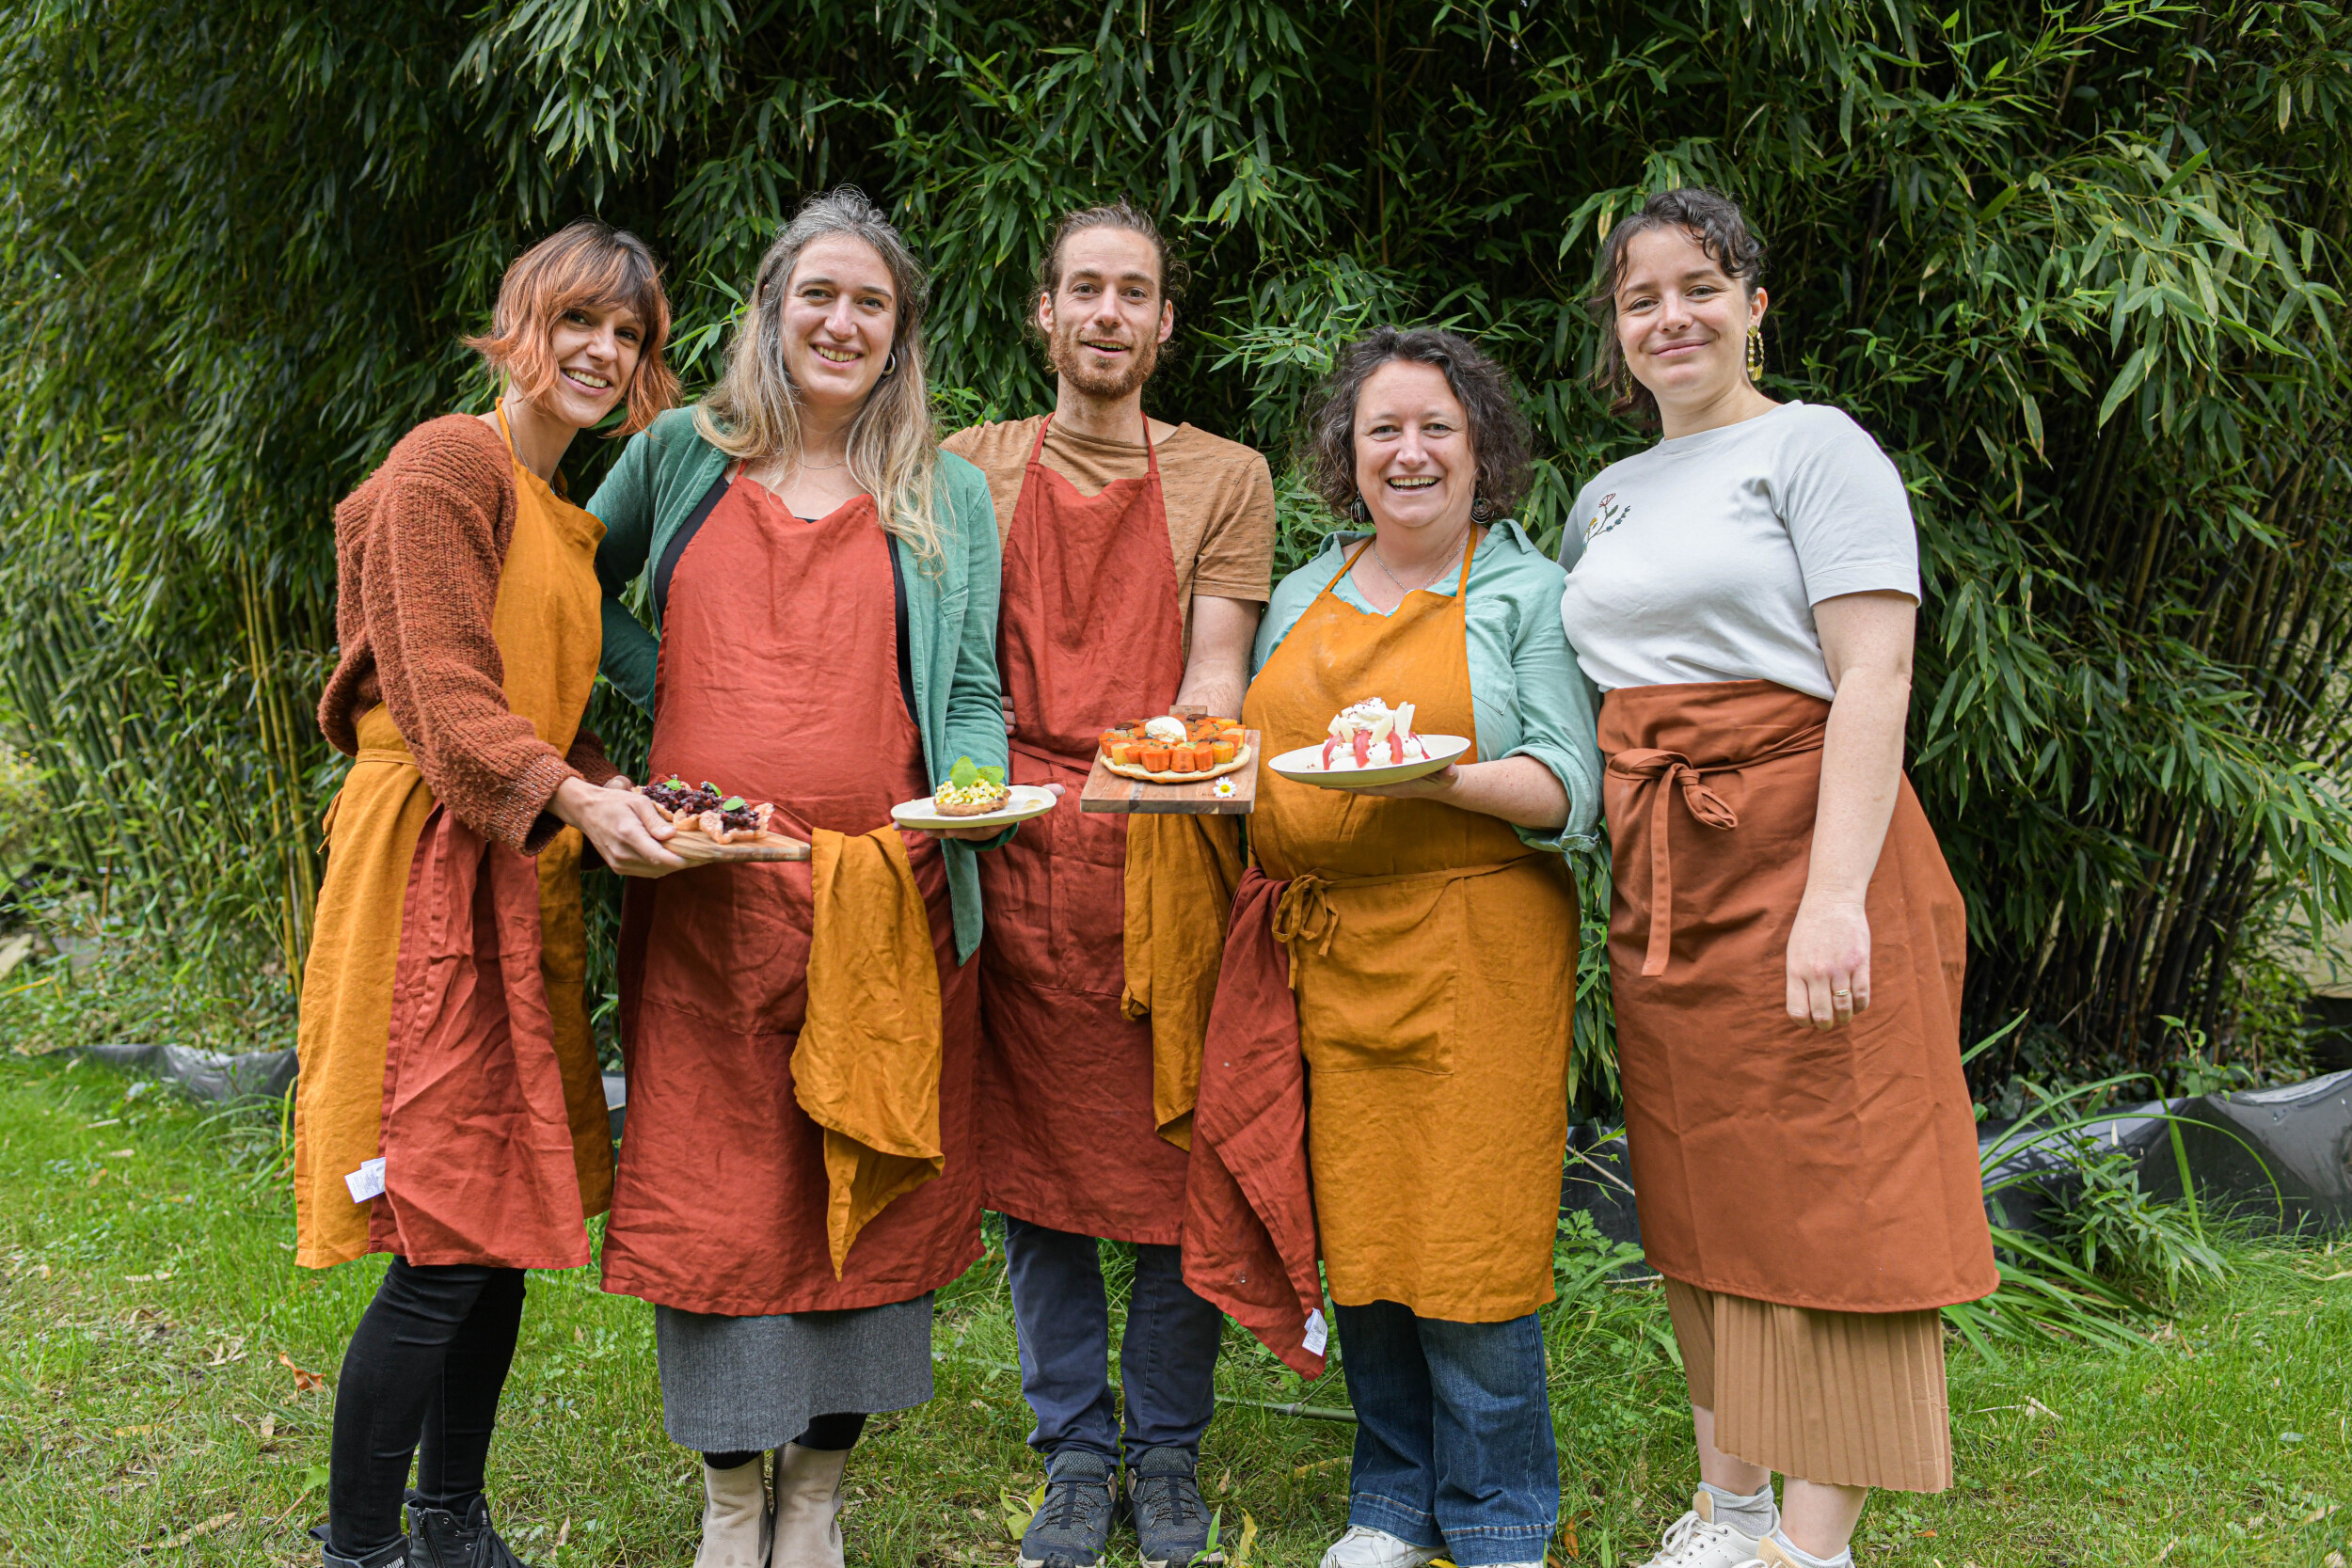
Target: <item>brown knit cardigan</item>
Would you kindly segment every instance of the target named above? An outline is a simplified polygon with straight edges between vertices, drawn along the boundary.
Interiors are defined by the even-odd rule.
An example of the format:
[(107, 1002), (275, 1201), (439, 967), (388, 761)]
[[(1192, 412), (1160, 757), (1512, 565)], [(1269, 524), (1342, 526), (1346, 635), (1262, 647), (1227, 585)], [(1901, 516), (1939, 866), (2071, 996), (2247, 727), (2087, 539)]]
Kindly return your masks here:
[(425, 422), (402, 438), (380, 467), (336, 509), (339, 659), (317, 711), (321, 731), (340, 752), (358, 754), (357, 720), (380, 703), (387, 705), (435, 798), (486, 839), (534, 854), (562, 826), (546, 809), (564, 781), (576, 776), (597, 785), (617, 773), (594, 733), (581, 727), (566, 754), (539, 740), (530, 721), (508, 710), (492, 622), (502, 562), (516, 525), (516, 497), (509, 450), (498, 432), (471, 416), (449, 415)]

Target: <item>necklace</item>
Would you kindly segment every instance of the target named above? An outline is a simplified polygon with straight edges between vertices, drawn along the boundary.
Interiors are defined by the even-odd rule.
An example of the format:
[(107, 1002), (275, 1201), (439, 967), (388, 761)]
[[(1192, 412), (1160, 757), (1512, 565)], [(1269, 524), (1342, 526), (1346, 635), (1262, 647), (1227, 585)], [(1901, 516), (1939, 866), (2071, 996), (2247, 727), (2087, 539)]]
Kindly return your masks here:
[[(1388, 565), (1380, 552), (1375, 539), (1368, 547), (1368, 552), (1382, 572), (1402, 594), (1407, 594), (1416, 590), (1406, 585)], [(1450, 544), (1446, 552), (1439, 553), (1438, 559), (1442, 563), (1467, 535), (1473, 522), (1467, 522)], [(1427, 580), (1434, 582), (1442, 571)], [(1424, 589), (1429, 585), (1425, 582), (1419, 586)]]

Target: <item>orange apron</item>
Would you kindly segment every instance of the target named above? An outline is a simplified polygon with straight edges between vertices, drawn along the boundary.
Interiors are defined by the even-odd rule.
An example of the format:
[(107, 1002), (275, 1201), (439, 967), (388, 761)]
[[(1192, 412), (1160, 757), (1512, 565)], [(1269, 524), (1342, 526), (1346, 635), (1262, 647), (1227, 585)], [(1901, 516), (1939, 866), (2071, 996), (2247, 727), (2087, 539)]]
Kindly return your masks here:
[[(329, 858), (304, 979), (295, 1123), (297, 1263), (319, 1268), (388, 1249), (417, 1262), (574, 1268), (589, 1261), (584, 1219), (606, 1209), (612, 1180), (609, 1122), (585, 1003), (586, 940), (579, 890), (582, 837), (566, 827), (532, 858), (486, 843), (436, 803), (386, 707), (358, 717), (359, 753), (327, 815)], [(507, 705), (559, 752), (572, 746), (597, 669), (602, 598), (593, 566), (603, 526), (516, 461), (516, 526), (502, 562), (492, 621)], [(380, 1155), (385, 1190), (371, 1201), (356, 1200), (345, 1179)]]
[[(906, 833), (906, 860), (930, 916), (944, 1032), (938, 1095), (943, 1173), (897, 1196), (864, 1224), (836, 1270), (826, 1133), (797, 1098), (792, 1058), (806, 1016), (816, 891), (811, 863), (721, 863), (630, 884), (619, 955), (629, 1106), (603, 1259), (605, 1289), (690, 1311), (744, 1316), (869, 1307), (909, 1300), (956, 1278), (980, 1255), (978, 1166), (971, 1145), (977, 975), (957, 963), (941, 845), (926, 834)], [(649, 769), (777, 803), (776, 830), (807, 839), (818, 829), (861, 835), (889, 823), (892, 804), (931, 792), (921, 741), (898, 683), (891, 543), (866, 496), (814, 522), (796, 517), (764, 486), (738, 480), (677, 562), (665, 609)]]
[(1107, 722), (1167, 711), (1184, 679), (1183, 626), (1157, 459), (1145, 432), (1149, 471), (1087, 497), (1039, 460), (1048, 419), (1031, 453), (1005, 549), (1000, 666), (1009, 718), (1012, 782), (1067, 786), (1062, 807), (1025, 824), (1009, 844), (978, 859), (989, 929), (980, 956), (986, 1040), (980, 1082), (980, 1132), (988, 1207), (1055, 1229), (1139, 1243), (1175, 1244), (1181, 1231), (1186, 1153), (1157, 1134), (1152, 1027), (1124, 1015), (1127, 818), (1078, 811), (1076, 801)]
[(1910, 1312), (1980, 1298), (1998, 1284), (1982, 1199), (1973, 1109), (1959, 1058), (1959, 1011), (1965, 950), (1965, 909), (1915, 796), (1904, 779), (1866, 901), (1871, 938), (1871, 1006), (1847, 1026), (1823, 1032), (1786, 1015), (1786, 942), (1807, 878), (1828, 703), (1757, 679), (1622, 689), (1606, 694), (1599, 723), (1614, 878), (1610, 944), (1619, 1063), (1643, 1243), (1649, 1261), (1667, 1276), (1710, 1291), (1800, 1307), (1849, 1312)]
[[(1342, 1305), (1396, 1301), (1422, 1316), (1460, 1322), (1506, 1322), (1551, 1300), (1579, 925), (1573, 881), (1560, 854), (1531, 850), (1502, 819), (1428, 800), (1379, 799), (1286, 781), (1262, 763), (1251, 847), (1266, 877), (1286, 881), (1279, 933), (1290, 939), (1299, 1032), (1309, 1069), (1308, 1145), (1329, 1294)], [(1417, 729), (1476, 737), (1465, 629), (1473, 530), (1455, 595), (1416, 590), (1388, 617), (1353, 609), (1327, 586), (1251, 683), (1244, 721), (1263, 732), (1268, 757), (1320, 739), (1335, 711), (1371, 695), (1417, 704)]]

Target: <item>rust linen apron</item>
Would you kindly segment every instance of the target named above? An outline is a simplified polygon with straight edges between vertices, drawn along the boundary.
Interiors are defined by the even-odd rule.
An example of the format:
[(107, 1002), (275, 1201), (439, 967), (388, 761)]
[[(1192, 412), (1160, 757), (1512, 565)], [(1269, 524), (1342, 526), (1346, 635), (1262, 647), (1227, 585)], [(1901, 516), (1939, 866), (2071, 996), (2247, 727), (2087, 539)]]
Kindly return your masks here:
[(1869, 891), (1871, 1006), (1846, 1027), (1822, 1032), (1786, 1015), (1786, 942), (1807, 877), (1828, 704), (1768, 681), (1622, 688), (1605, 696), (1599, 725), (1614, 875), (1610, 949), (1628, 1133), (1645, 1248), (1661, 1274), (1705, 1290), (1792, 1307), (1848, 1312), (1907, 1312), (1979, 1298), (1997, 1284), (1981, 1193), (1975, 1123), (1959, 1055), (1958, 1015), (1964, 958), (1964, 908), (1914, 791), (1903, 779)]
[[(1262, 763), (1251, 847), (1266, 877), (1295, 883), (1282, 897), (1311, 1097), (1308, 1130), (1316, 1210), (1331, 1298), (1343, 1306), (1392, 1300), (1425, 1317), (1462, 1322), (1507, 1322), (1550, 1300), (1565, 1122), (1578, 919), (1572, 879), (1560, 854), (1531, 850), (1502, 819), (1428, 800), (1378, 799), (1287, 781)], [(1245, 703), (1245, 722), (1263, 731), (1267, 756), (1317, 741), (1336, 711), (1367, 696), (1417, 704), (1417, 730), (1476, 737), (1465, 633), (1472, 530), (1455, 595), (1413, 591), (1390, 617), (1353, 609), (1327, 586), (1258, 674)]]
[(1124, 1014), (1127, 817), (1079, 812), (1076, 801), (1107, 723), (1167, 711), (1184, 678), (1183, 626), (1157, 459), (1146, 425), (1147, 475), (1115, 481), (1090, 499), (1040, 460), (1047, 420), (1031, 452), (1005, 549), (999, 661), (1010, 721), (1011, 782), (1068, 787), (1062, 807), (1024, 824), (1009, 844), (978, 859), (989, 929), (980, 956), (986, 1039), (981, 1076), (980, 1131), (988, 1207), (1033, 1223), (1079, 1234), (1162, 1245), (1180, 1240), (1186, 1153), (1158, 1134), (1152, 1027)]
[[(532, 859), (486, 844), (437, 805), (386, 707), (358, 718), (359, 753), (326, 817), (330, 852), (304, 981), (295, 1117), (298, 1263), (319, 1268), (390, 1248), (417, 1262), (577, 1267), (588, 1260), (582, 1219), (607, 1208), (612, 1181), (610, 1127), (583, 993), (587, 948), (579, 890), (582, 837), (565, 827)], [(559, 752), (572, 746), (595, 678), (601, 643), (600, 593), (593, 566), (603, 526), (516, 461), (516, 524), (501, 566), (492, 620), (507, 705)], [(388, 1189), (371, 1203), (354, 1201), (344, 1178), (380, 1155)]]
[(1186, 1286), (1245, 1326), (1302, 1378), (1321, 1376), (1327, 1339), (1307, 1145), (1306, 1076), (1280, 904), (1295, 883), (1272, 881), (1253, 865), (1241, 878), (1207, 1025), (1193, 1124), (1182, 1250)]
[[(741, 1317), (878, 1306), (910, 1300), (956, 1277), (980, 1254), (978, 1167), (971, 1142), (977, 976), (956, 963), (941, 846), (926, 834), (906, 835), (906, 861), (928, 911), (945, 1038), (937, 1078), (939, 1175), (889, 1202), (849, 1243), (835, 1225), (826, 1130), (802, 1107), (793, 1057), (809, 1009), (808, 973), (816, 915), (812, 863), (719, 863), (630, 885), (620, 958), (629, 1107), (603, 1259), (605, 1289), (688, 1311)], [(679, 558), (665, 609), (649, 769), (777, 803), (776, 831), (813, 839), (818, 830), (860, 836), (889, 826), (892, 804), (930, 793), (927, 761), (898, 683), (891, 545), (867, 497), (814, 522), (796, 517), (765, 488), (739, 478)], [(836, 1276), (835, 1240), (847, 1249)]]

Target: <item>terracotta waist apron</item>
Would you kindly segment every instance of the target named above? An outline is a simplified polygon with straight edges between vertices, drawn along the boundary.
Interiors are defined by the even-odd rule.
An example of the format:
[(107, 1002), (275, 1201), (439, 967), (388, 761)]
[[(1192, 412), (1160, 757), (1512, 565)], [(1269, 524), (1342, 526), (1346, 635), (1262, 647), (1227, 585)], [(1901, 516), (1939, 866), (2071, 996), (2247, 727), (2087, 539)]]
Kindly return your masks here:
[[(586, 942), (580, 897), (580, 834), (566, 827), (531, 858), (487, 843), (436, 802), (386, 707), (358, 717), (359, 753), (326, 818), (330, 850), (304, 977), (295, 1114), (297, 1263), (323, 1267), (373, 1251), (393, 1251), (417, 1263), (576, 1268), (589, 1261), (584, 1219), (606, 1209), (612, 1181), (609, 1121), (584, 997)], [(492, 622), (507, 704), (549, 747), (568, 752), (585, 707), (600, 657), (600, 595), (593, 562), (603, 527), (517, 461), (516, 528), (501, 565)], [(381, 1196), (349, 1180), (380, 1156)]]
[[(1574, 992), (1577, 902), (1562, 856), (1529, 849), (1506, 822), (1431, 800), (1377, 799), (1287, 781), (1262, 764), (1250, 841), (1265, 876), (1291, 883), (1279, 906), (1292, 958), (1298, 1030), (1308, 1068), (1308, 1152), (1329, 1294), (1343, 1306), (1393, 1300), (1426, 1317), (1463, 1322), (1509, 1321), (1551, 1299)], [(1263, 734), (1267, 756), (1314, 742), (1339, 709), (1371, 695), (1417, 705), (1416, 729), (1475, 737), (1465, 614), (1474, 530), (1455, 595), (1411, 592), (1390, 617), (1354, 609), (1327, 587), (1252, 681), (1243, 717)]]
[(1066, 785), (1062, 806), (1024, 825), (1009, 844), (978, 859), (989, 929), (981, 953), (984, 1029), (980, 1131), (988, 1207), (1055, 1229), (1132, 1242), (1174, 1244), (1181, 1230), (1186, 1155), (1158, 1133), (1152, 1026), (1124, 1013), (1127, 816), (1080, 812), (1077, 799), (1107, 723), (1166, 711), (1183, 681), (1184, 657), (1175, 573), (1155, 451), (1144, 478), (1117, 480), (1090, 498), (1040, 461), (1047, 421), (1033, 447), (1005, 548), (999, 664), (1009, 715), (1012, 783)]
[[(928, 913), (943, 1033), (936, 1084), (881, 1085), (878, 1092), (937, 1101), (938, 1174), (886, 1202), (842, 1252), (827, 1131), (803, 1107), (810, 1085), (795, 1082), (795, 1052), (810, 1015), (809, 974), (820, 866), (805, 863), (713, 864), (629, 886), (619, 955), (629, 1105), (603, 1260), (605, 1289), (691, 1311), (746, 1316), (877, 1306), (912, 1299), (958, 1276), (980, 1253), (978, 1168), (971, 1142), (977, 976), (957, 963), (943, 856), (936, 839), (907, 833), (903, 862)], [(930, 792), (923, 749), (898, 684), (891, 543), (864, 496), (816, 522), (796, 517), (763, 486), (738, 479), (680, 556), (665, 603), (649, 769), (776, 803), (775, 830), (806, 838), (831, 832), (894, 841), (890, 806)], [(854, 838), (840, 852), (875, 848)]]
[(1765, 681), (1625, 688), (1606, 694), (1599, 724), (1614, 881), (1609, 950), (1633, 1179), (1647, 1259), (1667, 1276), (1714, 1291), (1802, 1307), (1861, 1313), (1923, 1309), (1979, 1298), (1997, 1283), (1982, 1201), (1974, 1116), (1960, 1060), (1958, 1018), (1964, 959), (1964, 908), (1914, 791), (1903, 779), (1867, 895), (1872, 1005), (1848, 1026), (1821, 1032), (1786, 1014), (1786, 942), (1807, 878), (1828, 703)]

